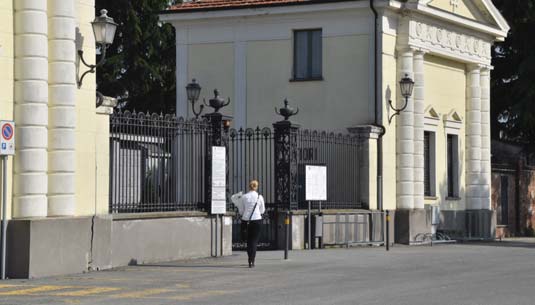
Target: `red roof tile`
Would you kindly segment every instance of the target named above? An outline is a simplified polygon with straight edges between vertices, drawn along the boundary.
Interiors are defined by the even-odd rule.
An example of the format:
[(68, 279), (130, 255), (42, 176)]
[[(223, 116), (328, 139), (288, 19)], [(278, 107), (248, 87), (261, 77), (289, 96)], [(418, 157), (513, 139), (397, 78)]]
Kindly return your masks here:
[(348, 0), (193, 0), (168, 7), (167, 13), (193, 11), (216, 10), (247, 8), (278, 6), (288, 5), (307, 4), (331, 2), (350, 1)]

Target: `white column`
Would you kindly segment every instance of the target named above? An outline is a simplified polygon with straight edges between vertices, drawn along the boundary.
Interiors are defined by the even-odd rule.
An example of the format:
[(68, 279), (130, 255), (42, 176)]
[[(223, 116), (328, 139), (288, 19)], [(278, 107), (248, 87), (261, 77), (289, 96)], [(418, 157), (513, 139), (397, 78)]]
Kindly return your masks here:
[(480, 67), (476, 65), (469, 65), (467, 76), (467, 101), (466, 110), (467, 114), (466, 125), (466, 147), (465, 151), (466, 161), (466, 208), (470, 210), (481, 209), (481, 185), (480, 181), (481, 169), (481, 144), (482, 140), (481, 135), (481, 98), (480, 75)]
[(47, 156), (48, 92), (48, 71), (47, 24), (47, 0), (18, 0), (13, 2), (15, 11), (15, 68), (15, 95), (16, 151), (14, 173), (14, 187), (13, 218), (47, 216)]
[[(405, 110), (400, 113), (396, 120), (397, 140), (397, 169), (396, 173), (397, 177), (397, 209), (414, 209), (414, 116), (414, 104), (411, 97)], [(408, 49), (398, 52), (398, 78), (400, 79), (406, 76), (414, 78), (413, 71), (413, 51)], [(397, 108), (402, 107), (405, 101), (398, 89), (397, 100)]]
[(424, 92), (424, 52), (420, 51), (416, 51), (414, 54), (414, 79), (415, 83), (414, 88), (414, 208), (419, 209), (424, 209), (424, 113), (425, 109)]
[(234, 113), (234, 126), (238, 128), (242, 127), (245, 128), (247, 127), (247, 107), (246, 103), (247, 97), (247, 77), (246, 73), (247, 63), (247, 43), (243, 41), (235, 41), (234, 44), (235, 79), (234, 83), (235, 85), (234, 92), (235, 90)]
[(187, 29), (177, 28), (175, 26), (176, 30), (176, 94), (177, 92), (176, 101), (176, 116), (186, 118), (192, 116), (192, 114), (188, 115), (188, 109), (189, 109), (186, 90), (186, 86), (191, 80), (188, 79), (188, 56), (187, 33)]
[(481, 174), (480, 181), (482, 186), (481, 189), (481, 209), (491, 210), (491, 142), (490, 111), (490, 68), (483, 68), (481, 71), (481, 136), (482, 140), (481, 145)]
[(76, 77), (75, 60), (76, 56), (75, 45), (75, 0), (48, 0), (48, 22), (49, 32), (48, 36), (49, 56), (48, 68), (49, 74), (49, 83), (48, 87), (49, 97), (48, 112), (49, 116), (48, 135), (48, 216), (73, 216), (75, 212), (75, 173), (76, 169), (75, 158), (75, 143), (76, 111), (75, 107)]

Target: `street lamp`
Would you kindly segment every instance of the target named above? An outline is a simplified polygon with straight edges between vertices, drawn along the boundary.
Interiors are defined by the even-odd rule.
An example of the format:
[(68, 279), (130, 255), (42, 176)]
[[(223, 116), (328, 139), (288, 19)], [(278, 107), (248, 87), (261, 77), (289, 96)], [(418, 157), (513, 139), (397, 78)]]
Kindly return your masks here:
[(187, 85), (186, 88), (187, 97), (188, 101), (192, 104), (192, 111), (194, 114), (196, 118), (198, 118), (202, 112), (205, 106), (201, 104), (198, 113), (195, 109), (195, 104), (199, 98), (202, 87), (197, 83), (196, 79), (192, 79), (192, 82)]
[(93, 65), (86, 62), (83, 57), (83, 50), (78, 50), (78, 54), (82, 63), (90, 69), (86, 71), (78, 78), (78, 87), (79, 89), (82, 85), (83, 78), (89, 73), (95, 73), (95, 69), (103, 65), (105, 61), (106, 55), (106, 51), (108, 46), (113, 43), (114, 38), (117, 27), (117, 25), (111, 17), (107, 16), (108, 11), (105, 9), (100, 10), (101, 16), (96, 17), (92, 23), (91, 22), (95, 39), (95, 42), (101, 46), (101, 57), (98, 63)]
[(402, 97), (403, 96), (405, 100), (405, 101), (404, 105), (400, 108), (394, 108), (392, 100), (389, 100), (389, 104), (391, 108), (394, 112), (389, 118), (389, 124), (390, 124), (394, 116), (398, 115), (404, 110), (405, 110), (408, 105), (408, 99), (412, 96), (414, 85), (414, 81), (407, 75), (409, 74), (405, 74), (405, 77), (400, 80), (399, 83)]

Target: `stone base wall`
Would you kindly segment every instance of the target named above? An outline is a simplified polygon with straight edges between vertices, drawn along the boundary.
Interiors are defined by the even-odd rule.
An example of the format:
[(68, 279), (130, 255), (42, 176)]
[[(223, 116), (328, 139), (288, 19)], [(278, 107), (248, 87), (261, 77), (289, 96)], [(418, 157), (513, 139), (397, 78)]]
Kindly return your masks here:
[(82, 273), (91, 270), (100, 270), (127, 265), (162, 262), (182, 259), (231, 255), (232, 251), (232, 220), (230, 216), (225, 216), (216, 223), (215, 218), (202, 213), (190, 213), (191, 215), (145, 215), (120, 216), (114, 219), (110, 216), (96, 217), (81, 217), (11, 220), (8, 224), (7, 275), (11, 278), (34, 278), (66, 274)]

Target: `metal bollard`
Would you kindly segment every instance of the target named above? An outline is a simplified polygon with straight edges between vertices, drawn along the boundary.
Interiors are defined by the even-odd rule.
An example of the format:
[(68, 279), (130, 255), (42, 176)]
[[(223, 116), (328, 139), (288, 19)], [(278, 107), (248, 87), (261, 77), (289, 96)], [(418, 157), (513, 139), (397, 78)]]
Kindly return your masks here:
[(285, 246), (284, 259), (287, 260), (288, 258), (289, 243), (290, 233), (289, 227), (290, 221), (289, 214), (289, 210), (287, 210), (286, 213), (284, 222), (285, 226), (286, 233), (285, 236)]
[(389, 234), (390, 218), (389, 212), (390, 211), (386, 210), (386, 217), (385, 215), (386, 223), (386, 251), (389, 251), (390, 245), (390, 238)]

